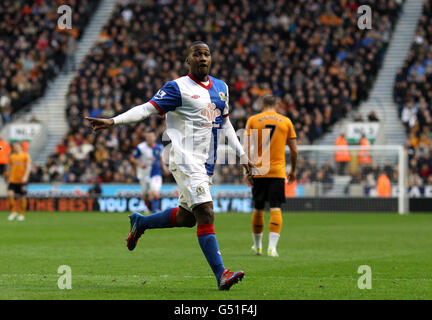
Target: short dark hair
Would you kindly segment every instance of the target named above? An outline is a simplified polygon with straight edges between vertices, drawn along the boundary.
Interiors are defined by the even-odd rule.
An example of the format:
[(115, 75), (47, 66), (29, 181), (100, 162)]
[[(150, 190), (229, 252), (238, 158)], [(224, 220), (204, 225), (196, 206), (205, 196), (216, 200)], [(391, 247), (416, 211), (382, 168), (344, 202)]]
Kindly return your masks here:
[(189, 47), (188, 52), (190, 52), (194, 46), (199, 45), (206, 45), (208, 47), (210, 46), (206, 43), (202, 41), (194, 41)]
[(264, 108), (268, 107), (272, 107), (276, 106), (276, 98), (272, 95), (267, 95), (263, 97), (263, 106)]
[(199, 40), (200, 41), (195, 41), (189, 46), (192, 47), (196, 45), (203, 44), (208, 46), (208, 44), (204, 42)]

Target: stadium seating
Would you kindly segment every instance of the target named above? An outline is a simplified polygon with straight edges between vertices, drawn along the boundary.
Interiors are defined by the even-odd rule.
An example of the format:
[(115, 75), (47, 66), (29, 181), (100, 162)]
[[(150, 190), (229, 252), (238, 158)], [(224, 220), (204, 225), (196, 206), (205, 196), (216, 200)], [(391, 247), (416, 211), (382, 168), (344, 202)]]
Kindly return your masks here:
[(79, 0), (64, 2), (72, 8), (72, 29), (58, 29), (57, 20), (60, 16), (57, 12), (57, 8), (64, 1), (44, 0), (27, 1), (23, 0), (5, 0), (0, 2), (0, 53), (1, 59), (0, 66), (0, 125), (10, 121), (12, 114), (24, 107), (42, 95), (50, 79), (60, 72), (64, 64), (68, 47), (68, 37), (74, 37), (79, 39), (92, 13), (95, 9), (99, 1)]
[[(151, 128), (163, 133), (163, 119), (156, 116), (139, 124), (94, 134), (83, 121), (84, 116), (110, 117), (148, 100), (167, 81), (185, 74), (188, 70), (183, 62), (187, 48), (193, 40), (205, 40), (212, 48), (212, 74), (227, 82), (230, 89), (231, 120), (236, 129), (244, 128), (248, 117), (260, 111), (260, 97), (271, 92), (279, 98), (280, 111), (292, 119), (301, 144), (312, 143), (326, 132), (338, 120), (367, 97), (381, 63), (396, 20), (399, 14), (401, 1), (376, 1), (372, 3), (374, 25), (381, 26), (376, 30), (359, 30), (357, 26), (357, 9), (360, 1), (320, 1), (316, 0), (296, 1), (221, 1), (209, 2), (205, 5), (200, 1), (150, 2), (144, 4), (124, 2), (117, 5), (111, 18), (104, 27), (99, 42), (85, 59), (69, 89), (67, 114), (70, 130), (49, 159), (49, 166), (41, 176), (45, 182), (60, 180), (69, 182), (94, 180), (123, 182), (134, 181), (134, 170), (128, 159), (134, 147), (141, 141), (144, 128)], [(222, 166), (221, 182), (240, 183), (241, 170)], [(320, 174), (316, 176), (331, 180), (331, 173)], [(87, 175), (80, 163), (84, 162), (91, 172)], [(86, 146), (85, 151), (74, 152)]]
[(405, 146), (407, 150), (409, 158), (409, 185), (413, 186), (432, 185), (432, 160), (430, 154), (432, 150), (432, 115), (432, 53), (431, 49), (432, 39), (432, 26), (430, 22), (432, 18), (432, 0), (425, 0), (423, 10), (412, 46), (403, 67), (399, 69), (395, 80), (394, 93), (394, 101), (398, 105), (401, 119), (406, 128), (407, 138)]

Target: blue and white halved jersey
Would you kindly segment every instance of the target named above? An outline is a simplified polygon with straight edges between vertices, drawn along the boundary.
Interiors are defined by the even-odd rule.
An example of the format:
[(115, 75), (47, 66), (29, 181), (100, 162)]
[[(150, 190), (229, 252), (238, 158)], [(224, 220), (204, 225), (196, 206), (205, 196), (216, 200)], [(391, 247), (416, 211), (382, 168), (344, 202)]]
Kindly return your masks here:
[(209, 80), (208, 85), (203, 84), (189, 74), (175, 80), (167, 82), (154, 96), (149, 102), (162, 114), (166, 114), (167, 134), (171, 140), (170, 169), (175, 164), (177, 168), (187, 175), (192, 175), (195, 173), (213, 175), (217, 152), (218, 131), (222, 128), (223, 117), (228, 116), (229, 110), (228, 104), (229, 96), (228, 87), (224, 81), (208, 76)]
[(161, 158), (163, 146), (160, 144), (156, 144), (152, 147), (147, 144), (146, 142), (142, 142), (136, 147), (133, 153), (133, 157), (141, 163), (145, 163), (147, 165), (146, 168), (137, 167), (137, 177), (139, 180), (147, 178), (147, 177), (160, 176), (162, 175), (161, 162)]

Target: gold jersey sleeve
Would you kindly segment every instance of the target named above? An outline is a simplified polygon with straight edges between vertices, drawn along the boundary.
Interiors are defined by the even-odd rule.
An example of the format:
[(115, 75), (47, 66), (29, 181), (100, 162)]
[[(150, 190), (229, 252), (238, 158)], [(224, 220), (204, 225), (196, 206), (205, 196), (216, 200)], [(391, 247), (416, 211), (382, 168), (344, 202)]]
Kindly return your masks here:
[(255, 162), (257, 167), (261, 174), (253, 177), (255, 178), (265, 177), (282, 178), (286, 178), (285, 166), (286, 168), (285, 147), (288, 139), (293, 139), (297, 137), (294, 127), (290, 119), (275, 112), (263, 112), (249, 118), (246, 125), (246, 133), (249, 138), (250, 150), (250, 159)]

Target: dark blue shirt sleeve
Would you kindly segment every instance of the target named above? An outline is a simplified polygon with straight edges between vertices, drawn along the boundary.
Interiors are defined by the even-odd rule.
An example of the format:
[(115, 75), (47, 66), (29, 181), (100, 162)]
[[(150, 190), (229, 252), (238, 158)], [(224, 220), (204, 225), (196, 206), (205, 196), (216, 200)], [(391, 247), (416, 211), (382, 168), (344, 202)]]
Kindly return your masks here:
[(170, 111), (174, 111), (177, 107), (181, 106), (181, 94), (178, 85), (175, 81), (169, 81), (157, 92), (149, 102), (153, 104), (160, 114), (164, 114)]
[(157, 145), (156, 158), (158, 160), (160, 160), (162, 152), (163, 146), (159, 144)]
[(139, 158), (141, 154), (141, 152), (139, 148), (137, 147), (136, 147), (133, 153), (133, 157), (135, 158)]

